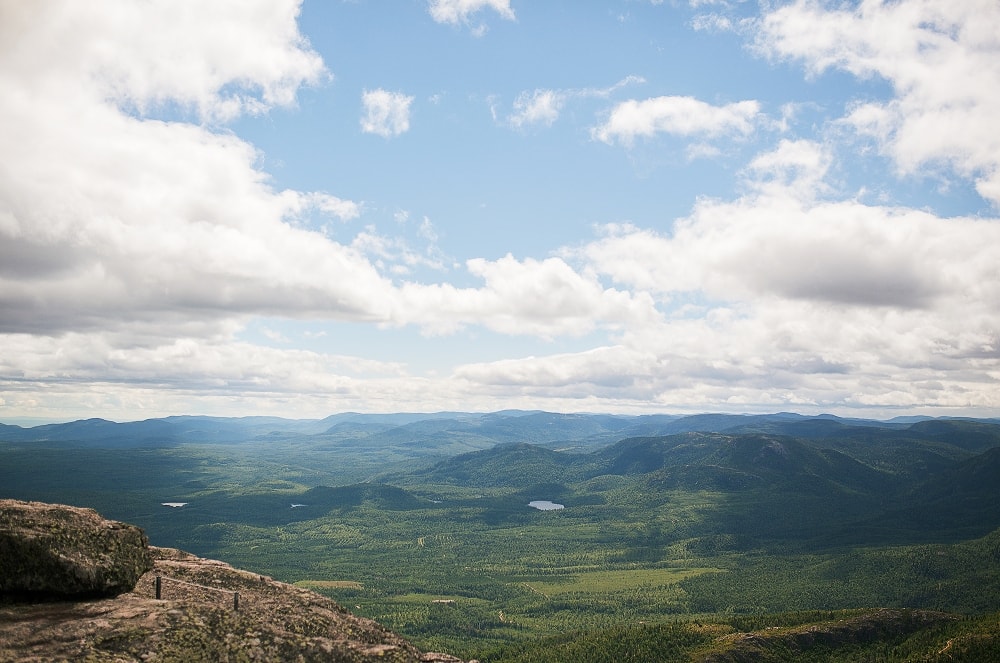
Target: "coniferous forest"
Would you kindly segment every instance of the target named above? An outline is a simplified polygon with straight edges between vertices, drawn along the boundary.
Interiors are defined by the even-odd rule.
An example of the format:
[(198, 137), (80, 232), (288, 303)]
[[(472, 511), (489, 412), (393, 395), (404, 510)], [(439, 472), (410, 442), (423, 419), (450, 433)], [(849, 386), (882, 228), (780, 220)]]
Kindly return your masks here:
[(876, 421), (790, 415), (616, 416), (507, 412), (490, 414), (340, 415), (317, 421), (176, 417), (123, 424), (94, 420), (30, 428), (0, 426), (0, 496), (93, 507), (107, 517), (141, 525), (154, 545), (179, 548), (325, 593), (356, 614), (375, 619), (423, 648), (486, 661), (599, 661), (776, 660), (819, 661), (1000, 660), (1000, 421), (947, 419)]

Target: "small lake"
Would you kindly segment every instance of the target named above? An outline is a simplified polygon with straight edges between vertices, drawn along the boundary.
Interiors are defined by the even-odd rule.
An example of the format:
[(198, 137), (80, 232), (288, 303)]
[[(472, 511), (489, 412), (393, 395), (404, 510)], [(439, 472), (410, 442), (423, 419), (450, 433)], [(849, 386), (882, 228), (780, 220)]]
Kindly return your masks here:
[(565, 509), (564, 505), (545, 500), (537, 500), (529, 502), (528, 506), (542, 511)]

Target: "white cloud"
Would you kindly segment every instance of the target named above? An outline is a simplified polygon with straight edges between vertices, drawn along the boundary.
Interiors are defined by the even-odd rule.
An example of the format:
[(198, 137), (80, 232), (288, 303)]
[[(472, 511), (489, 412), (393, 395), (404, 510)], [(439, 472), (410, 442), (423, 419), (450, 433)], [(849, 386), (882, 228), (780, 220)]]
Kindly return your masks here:
[[(0, 9), (0, 42), (5, 43), (4, 73), (17, 79), (18, 86), (27, 83), (36, 93), (66, 84), (97, 99), (108, 99), (122, 107), (146, 113), (167, 102), (190, 108), (204, 119), (229, 119), (243, 112), (259, 112), (276, 105), (289, 105), (301, 84), (318, 82), (325, 72), (320, 58), (297, 31), (298, 2), (257, 0), (243, 4), (238, 12), (226, 3), (180, 3), (169, 0), (155, 0), (139, 4), (113, 0), (80, 3), (69, 0), (41, 0), (30, 4), (6, 3)], [(224, 23), (226, 30), (214, 29)]]
[(580, 91), (581, 96), (593, 96), (603, 98), (609, 97), (613, 92), (630, 85), (636, 85), (645, 83), (646, 81), (643, 77), (636, 75), (628, 75), (623, 79), (608, 87), (604, 88), (586, 88)]
[(713, 33), (722, 33), (734, 31), (735, 27), (733, 21), (730, 17), (721, 14), (713, 13), (696, 15), (692, 20), (692, 28), (698, 31)]
[(581, 410), (598, 403), (605, 407), (683, 410), (775, 411), (786, 407), (805, 412), (863, 412), (867, 415), (891, 416), (896, 408), (958, 413), (994, 410), (1000, 405), (997, 388), (1000, 336), (985, 324), (996, 320), (978, 317), (970, 326), (947, 319), (948, 311), (929, 316), (927, 312), (816, 306), (793, 300), (715, 304), (691, 318), (681, 315), (658, 324), (630, 327), (617, 344), (580, 352), (462, 366), (456, 373), (470, 382), (470, 394), (491, 388), (492, 393), (517, 394), (530, 398), (578, 402)]
[(361, 206), (356, 202), (339, 198), (325, 193), (317, 192), (304, 193), (287, 189), (281, 195), (287, 202), (289, 214), (298, 215), (304, 214), (314, 209), (343, 221), (347, 221), (359, 217), (361, 213)]
[[(133, 418), (201, 409), (323, 415), (336, 410), (544, 407), (555, 409), (728, 409), (920, 407), (1000, 409), (999, 222), (833, 199), (826, 179), (835, 151), (817, 142), (789, 139), (753, 159), (742, 172), (746, 194), (733, 200), (702, 199), (668, 231), (611, 225), (595, 242), (545, 258), (469, 259), (460, 278), (475, 284), (399, 282), (418, 267), (446, 271), (429, 218), (398, 212), (398, 225), (430, 246), (420, 251), (369, 226), (346, 245), (308, 227), (312, 214), (345, 221), (362, 217), (364, 205), (329, 193), (274, 189), (254, 147), (212, 123), (294, 102), (296, 89), (324, 78), (323, 64), (295, 28), (296, 2), (186, 4), (108, 2), (44, 2), (0, 5), (0, 341), (0, 401), (6, 412)], [(941, 160), (977, 181), (988, 198), (999, 152), (990, 123), (995, 107), (994, 8), (976, 5), (980, 22), (965, 15), (964, 5), (912, 1), (829, 12), (809, 2), (778, 9), (760, 26), (769, 52), (893, 81), (898, 98), (888, 103), (858, 100), (843, 121), (877, 139), (904, 171)], [(414, 376), (396, 362), (257, 345), (240, 339), (250, 319), (280, 343), (287, 318), (363, 322), (440, 334), (462, 330), (572, 341), (590, 350), (468, 364), (434, 380)], [(763, 120), (756, 101), (716, 106), (682, 96), (619, 104), (593, 138), (624, 145), (665, 132), (694, 139), (690, 154), (712, 153), (711, 138), (749, 136)], [(597, 89), (531, 91), (514, 110), (524, 124), (554, 122), (572, 95), (602, 97)], [(371, 131), (392, 137), (408, 129), (410, 96), (388, 94), (372, 104)], [(444, 22), (462, 23), (485, 7), (513, 19), (508, 3), (437, 4)], [(154, 12), (158, 35), (142, 29), (141, 7)], [(878, 23), (883, 45), (861, 19)]]
[(324, 416), (335, 408), (335, 401), (357, 407), (376, 400), (388, 381), (400, 395), (416, 400), (421, 389), (427, 391), (426, 381), (408, 377), (402, 364), (288, 348), (272, 348), (236, 340), (237, 326), (218, 336), (174, 338), (140, 345), (121, 344), (122, 338), (97, 334), (67, 333), (57, 338), (48, 336), (4, 335), (6, 352), (0, 358), (0, 391), (10, 395), (9, 410), (26, 409), (48, 417), (117, 416), (121, 421), (180, 412), (191, 413), (192, 403), (197, 403), (198, 412), (227, 414), (234, 405), (247, 411), (287, 416), (292, 410)]
[(399, 319), (415, 323), (432, 332), (447, 333), (470, 324), (477, 324), (504, 334), (534, 335), (549, 338), (560, 335), (580, 336), (590, 332), (599, 326), (616, 329), (628, 323), (657, 317), (651, 298), (642, 293), (638, 295), (602, 286), (594, 276), (580, 273), (560, 258), (518, 260), (508, 255), (498, 260), (471, 259), (466, 263), (469, 272), (485, 281), (482, 288), (458, 288), (449, 284), (432, 285), (406, 284), (402, 287), (401, 310), (396, 313)]
[(410, 106), (415, 98), (399, 92), (390, 92), (383, 89), (365, 90), (362, 97), (363, 113), (361, 120), (362, 131), (366, 133), (373, 133), (388, 138), (397, 136), (409, 130)]
[[(367, 317), (369, 308), (359, 287), (386, 288), (372, 268), (354, 252), (286, 222), (311, 206), (332, 207), (335, 214), (351, 216), (352, 206), (328, 197), (272, 191), (253, 167), (256, 157), (248, 145), (229, 135), (213, 134), (195, 126), (138, 121), (101, 107), (67, 109), (50, 104), (28, 113), (6, 106), (0, 116), (19, 129), (0, 138), (8, 167), (0, 181), (0, 198), (4, 203), (0, 248), (6, 259), (0, 273), (0, 317), (5, 330), (47, 330), (109, 326), (130, 318), (174, 320), (179, 310), (224, 316), (254, 310), (295, 311), (301, 307)], [(354, 286), (342, 285), (348, 274)]]
[(846, 120), (864, 133), (876, 137), (904, 175), (915, 174), (922, 166), (945, 162), (964, 177), (975, 177), (980, 195), (1000, 205), (1000, 134), (996, 130), (996, 118), (1000, 116), (1000, 4), (990, 0), (944, 3), (933, 0), (910, 0), (890, 3), (864, 2), (854, 6), (828, 7), (820, 3), (799, 0), (768, 13), (758, 25), (757, 48), (771, 56), (803, 60), (815, 75), (834, 67), (863, 78), (879, 76), (892, 84), (896, 98), (884, 103), (868, 102), (854, 107)]
[[(289, 223), (312, 209), (344, 219), (358, 215), (357, 204), (324, 193), (275, 192), (257, 167), (258, 153), (234, 135), (183, 122), (165, 122), (132, 115), (121, 105), (181, 102), (213, 117), (294, 101), (293, 88), (322, 72), (322, 64), (295, 29), (296, 2), (227, 5), (235, 14), (228, 23), (216, 3), (202, 16), (189, 6), (175, 3), (145, 3), (159, 22), (146, 54), (134, 29), (136, 4), (108, 2), (103, 8), (75, 3), (37, 3), (38, 12), (22, 12), (4, 4), (5, 51), (0, 61), (0, 82), (7, 93), (0, 102), (0, 160), (0, 330), (59, 334), (67, 330), (110, 329), (132, 325), (166, 337), (197, 320), (208, 328), (229, 316), (252, 312), (322, 310), (335, 315), (373, 317), (369, 299), (389, 286), (356, 252)], [(160, 34), (176, 38), (183, 78), (161, 63), (172, 53)]]
[[(513, 112), (507, 117), (507, 123), (515, 129), (520, 129), (530, 125), (539, 125), (550, 126), (555, 123), (565, 105), (572, 100), (591, 97), (607, 98), (619, 89), (630, 85), (645, 83), (642, 77), (630, 75), (610, 86), (603, 88), (575, 88), (558, 90), (541, 88), (530, 91), (522, 91), (513, 102)], [(491, 111), (495, 121), (497, 117), (494, 98), (490, 98)]]
[(735, 201), (701, 200), (688, 218), (677, 221), (671, 234), (626, 225), (608, 226), (606, 236), (568, 254), (630, 293), (648, 292), (666, 312), (663, 319), (627, 326), (614, 345), (592, 352), (470, 367), (464, 374), (471, 379), (508, 382), (529, 390), (536, 380), (570, 396), (581, 385), (612, 400), (647, 396), (665, 406), (771, 408), (777, 405), (820, 410), (875, 407), (997, 408), (1000, 404), (1000, 308), (1000, 268), (993, 254), (1000, 243), (1000, 220), (941, 217), (919, 210), (864, 205), (858, 202), (823, 200), (814, 195), (830, 157), (817, 144), (784, 141), (775, 151), (758, 156), (747, 170), (750, 192)]
[(757, 155), (747, 167), (751, 185), (762, 191), (776, 188), (779, 195), (794, 193), (796, 198), (803, 200), (809, 200), (830, 189), (824, 181), (831, 163), (831, 155), (816, 142), (805, 140), (782, 140), (774, 151)]
[(722, 150), (715, 145), (704, 143), (695, 143), (688, 146), (685, 151), (688, 161), (694, 161), (700, 159), (713, 159), (718, 157), (722, 154)]
[(591, 135), (595, 139), (610, 144), (618, 143), (627, 146), (632, 145), (637, 138), (650, 138), (661, 133), (665, 133), (683, 136), (703, 136), (714, 137), (724, 135), (746, 136), (752, 133), (760, 112), (759, 103), (751, 100), (732, 103), (722, 106), (715, 106), (691, 97), (663, 96), (644, 100), (631, 100), (620, 103), (611, 110), (607, 119), (603, 124), (592, 129)]
[(291, 340), (280, 331), (265, 327), (261, 329), (261, 333), (267, 338), (275, 343), (288, 344)]
[(749, 301), (781, 299), (800, 300), (822, 305), (934, 310), (941, 302), (971, 299), (986, 302), (995, 288), (991, 281), (997, 271), (987, 253), (1000, 238), (1000, 224), (977, 219), (943, 219), (918, 210), (869, 206), (853, 201), (825, 201), (814, 198), (828, 157), (812, 143), (783, 141), (776, 151), (758, 156), (748, 170), (748, 176), (764, 178), (751, 182), (752, 193), (733, 202), (701, 200), (690, 217), (677, 221), (670, 236), (629, 226), (610, 226), (606, 237), (587, 246), (584, 253), (595, 269), (628, 288), (649, 291), (667, 299), (686, 293), (699, 293), (712, 300)]
[[(378, 233), (374, 226), (367, 227), (352, 240), (351, 248), (372, 260), (380, 270), (387, 270), (397, 275), (408, 275), (414, 267), (425, 267), (439, 271), (444, 269), (443, 259), (434, 243), (433, 228), (426, 219), (418, 229), (418, 235), (428, 242), (428, 246), (422, 253), (412, 248), (405, 238), (397, 236), (386, 236)], [(397, 324), (405, 324), (410, 321), (402, 320)], [(384, 294), (395, 296), (394, 292)]]
[(515, 128), (521, 128), (527, 125), (540, 124), (550, 127), (557, 119), (566, 99), (566, 95), (555, 90), (537, 89), (531, 93), (523, 92), (514, 100), (514, 111), (507, 121)]
[(485, 9), (491, 9), (507, 20), (515, 20), (515, 14), (510, 5), (510, 0), (430, 0), (428, 11), (436, 22), (456, 25), (468, 24), (471, 16)]
[(495, 362), (471, 364), (460, 367), (456, 372), (457, 376), (475, 382), (531, 389), (536, 395), (559, 393), (561, 397), (579, 398), (599, 390), (602, 399), (609, 398), (615, 390), (631, 399), (638, 396), (636, 385), (649, 379), (650, 369), (656, 365), (656, 354), (618, 346), (598, 348), (578, 353), (570, 353), (516, 360), (503, 360)]
[[(131, 115), (106, 96), (103, 79), (77, 76), (97, 56), (88, 40), (78, 36), (59, 45), (67, 52), (49, 53), (52, 43), (66, 37), (64, 23), (77, 15), (76, 3), (61, 8), (52, 4), (48, 23), (35, 23), (32, 16), (18, 15), (1, 63), (0, 76), (8, 93), (0, 101), (0, 122), (8, 129), (0, 134), (0, 335), (89, 333), (114, 345), (161, 345), (170, 339), (224, 336), (248, 315), (364, 321), (393, 325), (417, 324), (435, 330), (467, 324), (548, 336), (612, 320), (624, 310), (642, 306), (626, 293), (604, 290), (560, 263), (469, 262), (469, 269), (487, 284), (481, 289), (413, 284), (400, 288), (380, 273), (380, 261), (390, 270), (420, 266), (442, 268), (437, 253), (417, 253), (395, 239), (365, 230), (348, 246), (295, 222), (313, 210), (346, 220), (360, 215), (359, 204), (324, 193), (274, 190), (258, 167), (259, 157), (253, 147), (231, 134), (184, 122), (167, 122)], [(217, 83), (217, 90), (266, 87), (274, 81), (300, 80), (300, 58), (284, 56), (305, 44), (297, 33), (289, 33), (258, 77)], [(163, 30), (171, 35), (186, 32), (187, 57), (197, 61), (199, 49), (219, 59), (217, 29), (189, 25), (190, 16), (165, 12)], [(412, 98), (375, 90), (373, 108), (382, 110), (371, 129), (395, 134), (405, 129), (405, 109)], [(136, 75), (119, 79), (121, 98), (171, 100), (173, 81), (154, 95)], [(272, 38), (248, 32), (240, 52), (266, 50)], [(200, 99), (200, 109), (226, 105), (228, 97)], [(434, 227), (425, 221), (415, 231), (432, 242)], [(557, 306), (544, 308), (546, 287), (559, 297)], [(250, 76), (252, 69), (220, 66)], [(180, 101), (194, 97), (181, 90)]]
[(434, 225), (429, 218), (425, 216), (422, 220), (419, 227), (418, 232), (420, 236), (429, 242), (434, 243), (438, 241), (438, 235)]

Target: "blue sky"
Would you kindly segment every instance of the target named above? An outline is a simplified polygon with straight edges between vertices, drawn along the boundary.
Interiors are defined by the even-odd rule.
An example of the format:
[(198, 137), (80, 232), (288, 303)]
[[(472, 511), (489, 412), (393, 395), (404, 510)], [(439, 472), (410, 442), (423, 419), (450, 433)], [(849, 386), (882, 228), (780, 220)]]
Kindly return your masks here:
[(0, 260), (0, 422), (29, 422), (98, 416), (122, 421), (172, 414), (323, 416), (336, 412), (534, 409), (613, 412), (794, 411), (884, 417), (902, 414), (1000, 416), (1000, 133), (1000, 7), (993, 0), (866, 2), (691, 0), (527, 3), (509, 0), (314, 1), (262, 0), (228, 3), (45, 0), (31, 5), (0, 2), (0, 85)]

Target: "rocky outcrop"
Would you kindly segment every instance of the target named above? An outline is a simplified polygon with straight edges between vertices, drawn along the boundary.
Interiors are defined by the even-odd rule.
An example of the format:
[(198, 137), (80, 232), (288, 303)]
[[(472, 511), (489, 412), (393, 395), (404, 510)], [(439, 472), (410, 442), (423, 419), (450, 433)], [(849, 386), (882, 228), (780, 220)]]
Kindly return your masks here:
[(881, 609), (853, 617), (826, 622), (812, 623), (803, 626), (782, 628), (773, 628), (762, 631), (730, 634), (718, 639), (712, 646), (713, 651), (697, 658), (699, 663), (766, 663), (770, 661), (796, 660), (811, 650), (820, 648), (833, 649), (876, 642), (893, 642), (913, 633), (958, 619), (955, 615), (925, 610), (893, 609)]
[[(112, 598), (39, 602), (0, 603), (0, 663), (58, 661), (173, 663), (232, 661), (256, 661), (442, 663), (462, 663), (450, 655), (420, 652), (410, 643), (371, 620), (356, 617), (331, 600), (314, 592), (177, 550), (146, 547), (150, 565), (130, 590)], [(78, 523), (86, 521), (95, 532), (116, 527), (84, 509), (34, 504), (33, 513), (47, 513), (36, 522), (54, 524), (62, 519)], [(43, 524), (17, 530), (34, 542), (31, 550), (42, 550), (34, 531), (48, 527)], [(62, 547), (60, 554), (75, 559), (73, 548)], [(11, 538), (19, 546), (27, 545), (16, 536)], [(79, 531), (73, 540), (88, 540)], [(4, 559), (0, 574), (6, 575), (7, 567)]]
[(141, 576), (153, 567), (146, 537), (141, 529), (132, 525), (104, 519), (94, 510), (59, 505), (11, 500), (0, 500), (0, 597), (24, 600), (57, 599), (115, 596), (132, 590)]

